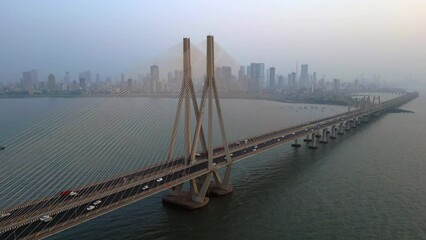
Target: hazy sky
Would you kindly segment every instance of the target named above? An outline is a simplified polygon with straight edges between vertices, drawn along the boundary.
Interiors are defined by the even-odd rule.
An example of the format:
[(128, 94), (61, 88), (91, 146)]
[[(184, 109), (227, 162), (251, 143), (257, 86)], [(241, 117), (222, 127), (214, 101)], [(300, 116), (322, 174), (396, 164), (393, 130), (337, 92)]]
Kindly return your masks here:
[[(217, 42), (241, 64), (247, 65), (251, 62), (265, 62), (267, 67), (275, 65), (278, 74), (294, 71), (296, 62), (309, 64), (310, 72), (317, 71), (320, 76), (350, 80), (362, 74), (367, 78), (375, 74), (390, 82), (404, 80), (410, 76), (418, 82), (426, 82), (426, 0), (420, 0), (255, 0), (151, 0), (130, 1), (44, 0), (0, 0), (0, 81), (15, 81), (20, 79), (24, 70), (39, 69), (39, 79), (44, 81), (48, 73), (53, 73), (62, 80), (65, 71), (70, 71), (74, 77), (78, 72), (91, 69), (93, 73), (99, 72), (102, 77), (109, 76), (115, 77), (162, 53), (171, 47), (181, 42), (183, 37), (190, 37), (193, 43), (201, 42), (209, 34), (214, 35)], [(141, 68), (142, 73), (150, 70)]]

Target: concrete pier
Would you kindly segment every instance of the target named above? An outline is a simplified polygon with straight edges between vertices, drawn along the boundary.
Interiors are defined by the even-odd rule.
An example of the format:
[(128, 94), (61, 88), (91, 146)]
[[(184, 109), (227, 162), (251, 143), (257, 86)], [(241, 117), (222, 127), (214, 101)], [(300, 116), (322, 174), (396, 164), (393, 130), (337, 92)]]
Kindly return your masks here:
[(312, 138), (311, 140), (309, 133), (307, 136), (306, 134), (306, 138), (302, 141), (307, 142), (312, 142)]
[(348, 131), (352, 130), (351, 129), (351, 120), (347, 120), (349, 121), (346, 121), (345, 126), (346, 126), (345, 130)]
[(294, 143), (291, 145), (292, 147), (297, 148), (301, 147), (301, 144), (298, 143), (298, 139), (295, 139)]
[(319, 142), (324, 144), (328, 143), (328, 133), (327, 135), (328, 129), (326, 128), (324, 129), (323, 129), (322, 133), (322, 137), (320, 141)]
[(310, 145), (309, 146), (310, 149), (317, 149), (318, 147), (318, 138), (315, 136), (319, 135), (318, 131), (317, 133), (312, 133), (312, 141)]
[(205, 206), (209, 203), (209, 198), (205, 196), (201, 202), (194, 201), (192, 198), (192, 194), (189, 192), (180, 192), (179, 194), (175, 195), (169, 194), (163, 197), (162, 201), (164, 204), (173, 205), (189, 210), (193, 210), (201, 208)]
[(233, 192), (233, 187), (230, 185), (226, 185), (228, 186), (224, 187), (219, 184), (212, 182), (211, 182), (207, 192), (207, 196), (211, 197), (215, 197), (224, 196), (229, 194)]
[(340, 135), (344, 135), (344, 129), (343, 131), (344, 126), (343, 128), (343, 123), (340, 123), (339, 126), (339, 130), (337, 134)]
[(335, 125), (334, 124), (331, 128), (331, 134), (330, 139), (336, 139), (336, 133), (337, 129)]

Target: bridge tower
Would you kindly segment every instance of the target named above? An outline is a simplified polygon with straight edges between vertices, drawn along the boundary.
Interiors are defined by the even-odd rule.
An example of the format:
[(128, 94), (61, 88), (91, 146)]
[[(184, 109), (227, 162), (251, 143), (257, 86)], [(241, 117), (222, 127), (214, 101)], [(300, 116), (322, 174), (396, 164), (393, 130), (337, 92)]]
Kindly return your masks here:
[[(180, 120), (180, 114), (182, 110), (182, 103), (185, 102), (185, 120), (184, 143), (185, 156), (184, 161), (185, 165), (193, 165), (202, 161), (206, 161), (205, 157), (207, 157), (207, 163), (206, 174), (199, 176), (192, 176), (189, 171), (186, 176), (189, 184), (189, 189), (184, 189), (184, 183), (177, 185), (172, 188), (170, 193), (163, 198), (163, 202), (180, 206), (189, 209), (196, 209), (204, 206), (210, 201), (206, 194), (221, 196), (232, 192), (232, 188), (230, 184), (230, 178), (232, 162), (227, 141), (215, 79), (214, 52), (214, 41), (213, 36), (207, 36), (207, 72), (199, 108), (197, 101), (191, 74), (190, 46), (190, 42), (189, 38), (183, 38), (183, 51), (184, 55), (183, 60), (184, 77), (179, 97), (178, 105), (169, 153), (169, 160), (172, 160), (175, 147)], [(214, 154), (213, 143), (214, 136), (213, 125), (213, 112), (215, 105), (223, 146), (226, 157), (226, 169), (223, 178), (217, 170), (216, 165), (213, 161)], [(191, 123), (191, 102), (194, 110), (196, 122), (194, 135), (193, 130)], [(207, 141), (203, 130), (203, 119), (207, 109)], [(202, 154), (198, 154), (199, 141), (201, 142)]]

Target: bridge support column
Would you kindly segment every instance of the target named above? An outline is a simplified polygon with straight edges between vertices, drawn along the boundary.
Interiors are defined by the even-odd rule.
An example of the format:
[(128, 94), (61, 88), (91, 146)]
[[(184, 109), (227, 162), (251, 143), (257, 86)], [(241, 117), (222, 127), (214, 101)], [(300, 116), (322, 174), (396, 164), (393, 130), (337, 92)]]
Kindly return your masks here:
[(320, 137), (321, 139), (321, 134), (319, 132), (319, 130), (318, 130), (315, 135), (315, 138), (319, 139)]
[(357, 121), (359, 120), (356, 118), (354, 118), (353, 121), (352, 127), (355, 128), (357, 127), (358, 123)]
[[(189, 184), (189, 190), (183, 190), (183, 183), (173, 187), (171, 193), (167, 195), (163, 198), (163, 202), (180, 206), (189, 209), (194, 209), (204, 207), (210, 199), (205, 195), (209, 192), (216, 195), (224, 195), (233, 191), (229, 184), (231, 171), (232, 161), (230, 154), (224, 126), (219, 98), (214, 75), (215, 70), (214, 63), (214, 43), (213, 36), (207, 36), (207, 71), (199, 110), (192, 80), (191, 71), (190, 48), (190, 42), (188, 38), (184, 38), (183, 47), (183, 62), (184, 76), (181, 91), (179, 97), (178, 108), (175, 121), (169, 153), (169, 160), (173, 159), (174, 150), (179, 126), (180, 113), (182, 108), (182, 102), (185, 102), (185, 134), (184, 138), (185, 160), (184, 164), (189, 165), (193, 165), (200, 160), (195, 156), (199, 150), (198, 145), (201, 141), (202, 152), (207, 154), (207, 164), (206, 168), (200, 170), (208, 170), (208, 173), (191, 179), (185, 179)], [(224, 151), (226, 158), (226, 168), (223, 180), (220, 177), (217, 171), (217, 164), (214, 160), (213, 135), (213, 108), (216, 108), (218, 123), (224, 147)], [(192, 135), (193, 129), (191, 126), (191, 100), (192, 98), (196, 121), (195, 133)], [(202, 126), (205, 113), (207, 116), (207, 135), (208, 137), (206, 142)], [(212, 177), (214, 177), (215, 182), (211, 183)], [(220, 167), (224, 167), (222, 162)]]
[(320, 141), (320, 143), (328, 143), (328, 133), (327, 135), (328, 129), (326, 128), (322, 130), (322, 137)]
[(350, 131), (351, 127), (351, 120), (347, 120), (345, 124), (346, 128), (345, 130), (348, 131)]
[(336, 133), (337, 129), (335, 125), (333, 125), (331, 129), (331, 134), (330, 139), (336, 139)]
[(209, 196), (223, 196), (232, 193), (233, 189), (231, 185), (230, 184), (230, 178), (232, 165), (231, 164), (227, 166), (225, 171), (224, 178), (222, 179), (219, 172), (216, 170), (211, 171), (213, 172), (214, 181), (211, 182), (207, 192), (208, 197)]
[(344, 128), (343, 123), (340, 123), (339, 126), (339, 130), (337, 134), (340, 135), (344, 135), (344, 131), (343, 130)]
[(298, 139), (295, 139), (294, 143), (291, 145), (292, 147), (297, 148), (301, 147), (301, 144), (298, 143)]
[[(168, 204), (179, 206), (191, 210), (201, 208), (208, 204), (209, 199), (206, 195), (212, 176), (212, 172), (198, 178), (198, 183), (196, 178), (189, 181), (190, 186), (188, 191), (183, 191), (183, 183), (173, 188), (171, 192), (162, 198), (163, 203)], [(202, 184), (199, 184), (200, 179), (202, 182)]]
[(310, 139), (310, 135), (308, 134), (307, 136), (306, 134), (306, 138), (302, 141), (307, 142), (312, 142), (312, 139)]
[(315, 136), (319, 135), (318, 131), (317, 133), (312, 133), (312, 141), (310, 146), (309, 144), (309, 148), (312, 149), (317, 149), (318, 147), (318, 138)]

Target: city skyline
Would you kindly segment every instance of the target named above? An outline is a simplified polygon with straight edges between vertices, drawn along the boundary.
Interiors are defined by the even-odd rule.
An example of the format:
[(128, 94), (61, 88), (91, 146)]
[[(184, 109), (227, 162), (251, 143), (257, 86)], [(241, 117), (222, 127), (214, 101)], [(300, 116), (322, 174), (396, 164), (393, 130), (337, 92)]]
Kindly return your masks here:
[[(0, 81), (19, 81), (22, 71), (38, 69), (40, 78), (45, 79), (51, 73), (58, 76), (66, 71), (76, 73), (88, 68), (114, 78), (119, 77), (122, 72), (130, 72), (136, 68), (139, 72), (146, 72), (138, 66), (162, 53), (175, 44), (184, 36), (191, 37), (195, 43), (201, 40), (206, 33), (212, 33), (220, 39), (220, 43), (243, 65), (256, 61), (268, 63), (265, 67), (277, 67), (277, 73), (285, 74), (294, 71), (296, 60), (300, 63), (308, 62), (315, 67), (314, 71), (323, 73), (330, 78), (337, 78), (349, 81), (362, 75), (370, 77), (374, 75), (389, 82), (396, 82), (411, 79), (411, 85), (417, 85), (424, 82), (425, 72), (424, 67), (426, 52), (425, 40), (426, 33), (424, 29), (425, 19), (421, 12), (425, 3), (420, 1), (398, 1), (390, 3), (383, 1), (346, 1), (342, 3), (330, 0), (319, 3), (311, 1), (271, 1), (266, 4), (250, 1), (238, 1), (230, 3), (221, 1), (215, 3), (188, 1), (176, 3), (170, 1), (150, 2), (131, 1), (124, 5), (106, 1), (104, 7), (97, 12), (97, 19), (93, 18), (93, 11), (97, 10), (97, 1), (88, 3), (81, 1), (65, 2), (37, 1), (9, 2), (2, 7), (0, 18), (4, 36), (0, 49), (6, 57), (0, 61)], [(230, 24), (229, 20), (234, 17), (233, 12), (238, 9), (244, 3), (244, 11), (238, 12), (240, 19), (238, 24)], [(221, 10), (221, 19), (206, 10), (210, 8)], [(174, 22), (179, 18), (182, 22), (178, 28)], [(202, 22), (196, 22), (202, 14)], [(362, 19), (371, 19), (368, 23)], [(249, 30), (255, 30), (256, 34)]]

